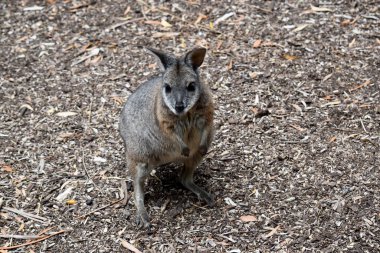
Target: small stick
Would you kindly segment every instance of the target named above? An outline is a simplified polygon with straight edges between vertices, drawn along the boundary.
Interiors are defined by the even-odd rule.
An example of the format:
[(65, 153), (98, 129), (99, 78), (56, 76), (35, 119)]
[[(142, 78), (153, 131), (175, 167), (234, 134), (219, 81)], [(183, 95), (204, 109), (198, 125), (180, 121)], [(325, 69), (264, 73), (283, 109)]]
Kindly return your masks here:
[[(47, 228), (38, 233), (37, 236), (39, 236), (39, 238), (42, 238), (44, 235), (45, 234), (52, 229), (56, 227), (54, 225), (53, 227)], [(31, 239), (27, 241), (27, 243), (30, 242), (31, 242), (32, 237)]]
[(13, 208), (7, 207), (3, 207), (1, 208), (7, 211), (15, 213), (24, 217), (27, 218), (37, 221), (37, 222), (46, 223), (48, 222), (48, 219), (40, 216), (28, 213), (24, 211)]
[(111, 203), (104, 206), (96, 209), (86, 214), (80, 216), (77, 218), (83, 218), (96, 212), (106, 208), (108, 207), (116, 204), (123, 200), (124, 199), (120, 199), (118, 200), (117, 200), (113, 202), (111, 202)]
[(89, 116), (88, 121), (89, 125), (91, 125), (92, 115), (92, 111), (93, 99), (91, 98), (89, 110)]
[(19, 239), (23, 239), (27, 240), (32, 239), (39, 239), (43, 236), (39, 235), (21, 235), (5, 234), (0, 234), (0, 238), (6, 238)]
[(33, 244), (34, 244), (41, 241), (45, 240), (51, 237), (68, 231), (64, 230), (61, 230), (61, 231), (54, 233), (50, 235), (48, 235), (42, 238), (29, 242), (18, 245), (6, 247), (0, 247), (0, 250), (9, 250), (18, 248)]
[(138, 21), (145, 19), (146, 18), (134, 18), (136, 19), (132, 19), (119, 23), (115, 24), (109, 27), (109, 29), (111, 29), (112, 30), (124, 25), (130, 23)]

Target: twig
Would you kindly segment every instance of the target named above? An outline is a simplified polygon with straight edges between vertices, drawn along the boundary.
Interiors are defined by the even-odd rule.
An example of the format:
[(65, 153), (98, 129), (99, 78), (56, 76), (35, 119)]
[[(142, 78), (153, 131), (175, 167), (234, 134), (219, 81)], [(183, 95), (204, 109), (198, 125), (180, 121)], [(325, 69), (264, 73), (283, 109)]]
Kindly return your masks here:
[(54, 225), (53, 227), (47, 228), (43, 230), (39, 233), (38, 232), (38, 236), (40, 236), (47, 233), (48, 231), (56, 227)]
[[(55, 228), (57, 226), (52, 226), (54, 227), (51, 227), (44, 229), (37, 234), (37, 236), (41, 237), (40, 238), (44, 236), (44, 234), (45, 234), (49, 231)], [(30, 240), (28, 240), (27, 243), (32, 241)]]
[(27, 239), (25, 240), (34, 239), (39, 239), (43, 236), (37, 235), (20, 235), (4, 234), (0, 234), (0, 238), (4, 238), (21, 239)]
[(61, 230), (61, 231), (51, 234), (39, 239), (25, 243), (18, 245), (11, 246), (7, 247), (0, 247), (0, 250), (9, 250), (18, 248), (33, 244), (34, 244), (41, 241), (45, 240), (51, 237), (68, 231), (64, 230)]
[(365, 127), (362, 119), (360, 119), (361, 125), (363, 129), (367, 134), (368, 132)]
[(132, 19), (119, 23), (115, 24), (109, 27), (109, 29), (111, 29), (112, 30), (117, 28), (126, 24), (131, 23), (145, 19), (146, 18), (134, 18), (136, 19)]
[(221, 237), (228, 240), (229, 241), (233, 243), (237, 243), (235, 242), (237, 241), (231, 238), (221, 234), (217, 234), (217, 236)]
[(208, 210), (209, 209), (201, 206), (199, 206), (195, 204), (192, 203), (190, 204), (196, 207), (204, 210)]
[(85, 164), (85, 158), (83, 148), (82, 150), (82, 159), (83, 167), (87, 176), (87, 177), (89, 181), (93, 182), (92, 180), (92, 176), (91, 178), (88, 172), (87, 169), (87, 168)]
[(40, 216), (25, 212), (26, 211), (19, 210), (14, 208), (6, 207), (1, 208), (7, 211), (15, 213), (24, 217), (38, 222), (45, 223), (49, 223), (49, 220), (46, 218)]
[(106, 208), (108, 207), (116, 204), (123, 200), (124, 199), (120, 199), (118, 200), (117, 200), (113, 202), (111, 202), (111, 203), (104, 206), (96, 209), (86, 214), (80, 216), (77, 218), (81, 218), (80, 219), (92, 214), (96, 212)]
[(88, 124), (91, 125), (92, 115), (92, 111), (93, 99), (91, 98), (89, 110), (89, 115)]

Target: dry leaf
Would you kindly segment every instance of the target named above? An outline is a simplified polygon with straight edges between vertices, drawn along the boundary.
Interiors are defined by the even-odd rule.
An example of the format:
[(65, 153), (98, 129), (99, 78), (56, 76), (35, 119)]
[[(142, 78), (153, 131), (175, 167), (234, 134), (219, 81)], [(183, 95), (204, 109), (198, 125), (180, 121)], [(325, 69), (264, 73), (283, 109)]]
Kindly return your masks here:
[(98, 55), (101, 50), (100, 48), (94, 48), (90, 50), (87, 55), (85, 55), (81, 57), (77, 60), (72, 63), (71, 66), (77, 65), (78, 64), (94, 56)]
[(73, 205), (77, 203), (77, 201), (73, 199), (70, 199), (66, 201), (66, 204), (71, 205)]
[(347, 26), (351, 24), (351, 20), (345, 20), (341, 22), (341, 26)]
[(332, 12), (334, 11), (326, 7), (318, 7), (311, 5), (311, 10), (314, 12)]
[(65, 199), (66, 199), (69, 194), (71, 194), (71, 193), (73, 189), (73, 187), (68, 187), (65, 191), (60, 193), (56, 198), (56, 200), (61, 202)]
[(321, 105), (321, 107), (332, 106), (338, 105), (342, 103), (341, 102), (340, 100), (334, 100), (336, 101), (329, 102), (325, 104)]
[(327, 75), (322, 79), (322, 83), (328, 80), (333, 74), (334, 73), (331, 73)]
[(11, 166), (7, 165), (2, 165), (2, 169), (7, 172), (13, 172), (13, 168)]
[(297, 111), (302, 112), (302, 108), (296, 104), (292, 104), (292, 105)]
[(237, 206), (237, 205), (231, 198), (228, 197), (224, 198), (224, 199), (226, 203), (227, 204), (231, 206)]
[(44, 7), (42, 6), (33, 6), (29, 7), (26, 7), (22, 10), (27, 11), (40, 11), (44, 9)]
[(255, 114), (256, 114), (260, 111), (259, 110), (257, 107), (253, 107), (252, 109), (251, 107), (251, 111)]
[(107, 161), (107, 159), (97, 156), (94, 156), (93, 161), (96, 163), (106, 163)]
[(356, 41), (355, 37), (349, 44), (348, 47), (351, 48), (355, 45)]
[(178, 32), (157, 32), (153, 34), (152, 37), (155, 38), (165, 38), (176, 37), (181, 34)]
[(220, 39), (217, 44), (215, 49), (218, 50), (219, 50), (223, 43), (222, 39), (221, 41)]
[(124, 14), (125, 17), (129, 12), (130, 12), (131, 8), (129, 5), (126, 10), (125, 10), (123, 14)]
[(196, 25), (202, 21), (203, 19), (207, 19), (207, 16), (200, 13), (200, 15), (199, 13), (197, 20), (193, 23)]
[(261, 45), (263, 47), (271, 47), (276, 46), (273, 42), (269, 41), (264, 41), (266, 42), (262, 42)]
[(214, 30), (212, 29), (214, 29), (214, 24), (211, 20), (209, 24), (210, 29)]
[(123, 104), (123, 99), (121, 97), (115, 96), (110, 97), (119, 105)]
[(216, 25), (221, 22), (226, 20), (232, 16), (235, 15), (235, 12), (229, 12), (231, 13), (227, 13), (221, 17), (219, 17), (219, 18), (215, 20), (214, 25)]
[(275, 227), (277, 228), (271, 228), (271, 232), (270, 232), (266, 235), (263, 237), (268, 238), (272, 236), (276, 233), (277, 233), (277, 232), (280, 228), (280, 226)]
[(258, 73), (254, 72), (249, 72), (249, 74), (250, 78), (255, 79), (258, 75)]
[(76, 133), (66, 132), (64, 133), (60, 133), (58, 137), (58, 139), (64, 139), (73, 137), (75, 134)]
[(180, 37), (180, 41), (181, 43), (180, 44), (182, 48), (186, 48), (187, 46), (186, 47), (186, 42), (184, 38), (182, 37)]
[(231, 59), (227, 67), (227, 71), (231, 70), (233, 67), (233, 62)]
[(301, 128), (301, 127), (297, 125), (291, 124), (290, 126), (297, 130), (301, 132), (305, 131), (307, 129)]
[(167, 20), (162, 19), (160, 24), (164, 27), (167, 28), (173, 27), (172, 26), (172, 25), (166, 21)]
[(287, 54), (284, 54), (282, 57), (285, 59), (290, 61), (295, 60), (301, 58), (299, 56), (295, 56)]
[(120, 239), (121, 241), (122, 246), (131, 251), (135, 253), (143, 253), (139, 250), (134, 246), (125, 240), (124, 239)]
[(253, 48), (257, 48), (260, 47), (260, 46), (262, 42), (262, 40), (256, 40), (253, 45)]
[(365, 82), (349, 90), (349, 92), (356, 91), (354, 90), (360, 89), (370, 84), (370, 80), (366, 80)]
[(161, 25), (161, 21), (155, 20), (148, 20), (143, 23), (151, 25), (158, 25), (156, 26)]
[(18, 229), (18, 231), (24, 231), (25, 225), (24, 221), (23, 223), (22, 221)]
[(20, 109), (25, 108), (29, 109), (29, 110), (33, 111), (33, 109), (30, 105), (26, 104), (24, 104), (20, 106)]
[(97, 56), (91, 59), (89, 59), (86, 61), (86, 65), (95, 65), (100, 62), (103, 58), (102, 55), (98, 55), (100, 56)]
[(294, 32), (298, 32), (304, 29), (310, 25), (308, 24), (302, 24), (298, 26), (296, 26), (298, 27), (291, 31), (294, 33)]
[(246, 222), (257, 221), (257, 220), (256, 216), (250, 215), (246, 216), (241, 216), (240, 219), (241, 221)]
[(331, 143), (335, 141), (336, 141), (337, 137), (335, 136), (334, 136), (330, 138), (329, 143)]
[(56, 113), (56, 116), (63, 117), (74, 116), (78, 114), (76, 112), (72, 112), (68, 111), (66, 112), (62, 112)]

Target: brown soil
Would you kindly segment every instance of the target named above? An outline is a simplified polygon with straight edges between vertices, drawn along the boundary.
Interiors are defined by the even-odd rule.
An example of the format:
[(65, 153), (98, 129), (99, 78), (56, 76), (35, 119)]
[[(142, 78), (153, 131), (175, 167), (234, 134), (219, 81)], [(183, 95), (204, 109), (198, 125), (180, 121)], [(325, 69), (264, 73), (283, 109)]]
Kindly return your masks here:
[[(25, 243), (25, 239), (6, 238), (12, 235), (36, 235), (47, 228), (53, 228), (46, 235), (64, 230), (64, 232), (11, 252), (127, 252), (125, 241), (146, 252), (380, 252), (380, 246), (380, 101), (380, 12), (378, 1), (327, 1), (318, 5), (318, 1), (181, 1), (175, 4), (168, 1), (54, 1), (24, 1), (1, 1), (0, 9), (0, 248)], [(146, 204), (152, 220), (152, 235), (134, 225), (135, 210), (133, 197), (126, 206), (117, 203), (82, 217), (90, 212), (114, 202), (123, 196), (121, 182), (128, 178), (123, 157), (123, 145), (117, 129), (120, 110), (128, 95), (145, 80), (158, 72), (153, 59), (144, 52), (143, 46), (158, 48), (178, 55), (196, 46), (208, 48), (207, 60), (201, 69), (204, 82), (211, 86), (216, 104), (216, 134), (213, 145), (196, 176), (196, 182), (214, 194), (217, 206), (209, 208), (176, 182), (176, 166), (164, 166), (148, 181)], [(37, 215), (46, 219), (27, 218), (25, 213)], [(21, 215), (10, 208), (26, 212)], [(253, 221), (244, 221), (244, 215)]]

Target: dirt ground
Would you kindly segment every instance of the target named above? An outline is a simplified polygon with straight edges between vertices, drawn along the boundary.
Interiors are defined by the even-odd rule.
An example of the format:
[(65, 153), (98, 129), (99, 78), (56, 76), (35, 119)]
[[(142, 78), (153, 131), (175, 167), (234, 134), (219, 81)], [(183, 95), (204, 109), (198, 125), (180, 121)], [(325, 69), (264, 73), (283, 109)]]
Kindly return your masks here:
[[(378, 1), (198, 1), (92, 1), (51, 0), (43, 1), (5, 1), (0, 4), (0, 252), (129, 252), (130, 244), (144, 252), (380, 252), (380, 161), (379, 157), (380, 137), (380, 12)], [(215, 195), (216, 207), (209, 208), (176, 182), (176, 166), (171, 165), (160, 167), (147, 183), (146, 205), (152, 220), (152, 233), (137, 229), (134, 220), (136, 211), (133, 198), (125, 205), (119, 201), (124, 195), (121, 182), (129, 180), (123, 157), (124, 151), (117, 127), (120, 110), (129, 95), (144, 81), (159, 72), (154, 60), (142, 49), (145, 45), (179, 55), (196, 46), (205, 46), (209, 50), (201, 72), (204, 82), (212, 88), (216, 105), (216, 135), (211, 149), (197, 171), (196, 182)], [(128, 193), (134, 191), (127, 183)], [(32, 243), (27, 246), (17, 246), (24, 243)]]

